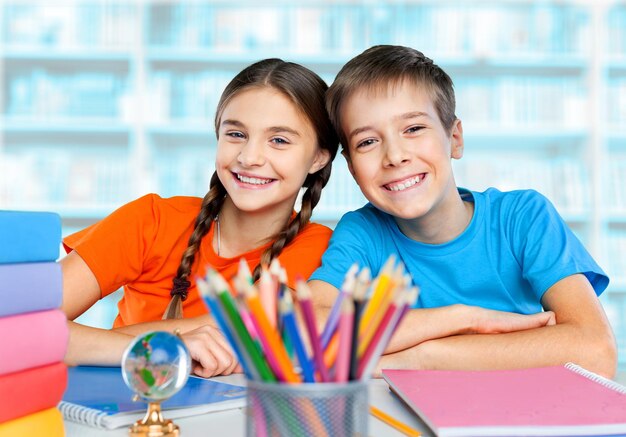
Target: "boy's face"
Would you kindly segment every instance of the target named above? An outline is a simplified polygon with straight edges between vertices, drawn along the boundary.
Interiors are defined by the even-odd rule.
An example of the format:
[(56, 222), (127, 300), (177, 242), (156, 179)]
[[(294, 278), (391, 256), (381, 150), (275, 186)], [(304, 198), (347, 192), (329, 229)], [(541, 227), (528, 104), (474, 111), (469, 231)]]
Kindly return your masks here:
[(433, 218), (444, 217), (451, 211), (452, 196), (458, 196), (451, 166), (451, 158), (460, 159), (463, 152), (462, 128), (459, 119), (455, 122), (450, 135), (443, 127), (429, 93), (409, 81), (402, 81), (396, 86), (374, 91), (362, 89), (350, 95), (341, 107), (342, 129), (347, 138), (347, 159), (350, 170), (367, 199), (378, 208), (397, 218), (408, 220), (429, 216)]

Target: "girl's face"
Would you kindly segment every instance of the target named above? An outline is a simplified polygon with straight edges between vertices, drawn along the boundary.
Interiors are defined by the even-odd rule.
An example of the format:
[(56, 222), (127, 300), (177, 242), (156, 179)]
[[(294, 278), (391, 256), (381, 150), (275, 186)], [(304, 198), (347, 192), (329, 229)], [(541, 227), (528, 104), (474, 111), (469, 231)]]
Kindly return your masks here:
[(313, 173), (324, 167), (329, 159), (329, 153), (317, 146), (317, 137), (312, 125), (291, 100), (280, 92), (270, 87), (246, 89), (233, 97), (223, 110), (218, 128), (218, 139), (216, 161), (216, 171), (230, 198), (238, 209), (250, 213), (263, 213), (267, 212), (288, 217), (292, 212), (297, 195), (308, 174)]

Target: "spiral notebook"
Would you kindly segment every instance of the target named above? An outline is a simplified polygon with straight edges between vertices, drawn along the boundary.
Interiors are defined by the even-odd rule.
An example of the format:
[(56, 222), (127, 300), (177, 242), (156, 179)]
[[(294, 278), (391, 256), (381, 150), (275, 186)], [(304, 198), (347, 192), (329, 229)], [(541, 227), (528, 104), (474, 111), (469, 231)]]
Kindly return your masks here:
[(401, 399), (439, 436), (605, 436), (626, 434), (626, 387), (586, 370), (579, 366), (569, 363), (563, 366), (508, 370), (478, 371), (383, 370), (383, 376), (392, 391)]
[[(65, 419), (99, 428), (111, 429), (132, 424), (145, 415), (147, 405), (143, 402), (132, 402), (133, 393), (124, 383), (120, 367), (100, 367), (81, 366), (69, 368), (67, 389), (59, 405), (59, 409)], [(197, 377), (191, 376), (184, 387), (172, 397), (161, 404), (166, 420), (243, 407), (246, 402), (246, 388)]]

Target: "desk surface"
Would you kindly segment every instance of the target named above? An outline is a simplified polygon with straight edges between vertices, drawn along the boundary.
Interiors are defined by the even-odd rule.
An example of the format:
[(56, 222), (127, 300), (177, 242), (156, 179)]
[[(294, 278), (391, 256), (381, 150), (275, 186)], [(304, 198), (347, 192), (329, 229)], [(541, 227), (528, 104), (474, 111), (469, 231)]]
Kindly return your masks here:
[[(242, 408), (178, 419), (174, 422), (180, 427), (182, 437), (205, 437), (209, 429), (212, 435), (245, 436), (245, 412)], [(381, 379), (373, 379), (369, 385), (369, 400), (370, 404), (391, 415), (409, 426), (422, 432), (423, 436), (432, 436), (422, 422), (414, 415), (390, 392), (386, 383)], [(67, 421), (65, 423), (67, 437), (118, 437), (127, 436), (127, 426), (113, 430), (101, 430)], [(369, 435), (375, 437), (401, 437), (403, 434), (370, 415), (369, 416)], [(241, 374), (214, 378), (220, 381), (238, 385), (245, 385), (245, 380)]]

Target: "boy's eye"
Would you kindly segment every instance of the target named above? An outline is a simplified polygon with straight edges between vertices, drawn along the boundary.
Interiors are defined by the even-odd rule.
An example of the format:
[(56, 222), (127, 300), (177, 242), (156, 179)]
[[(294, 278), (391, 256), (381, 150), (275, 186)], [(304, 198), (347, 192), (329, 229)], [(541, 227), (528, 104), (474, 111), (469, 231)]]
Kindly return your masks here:
[(412, 126), (405, 130), (406, 133), (414, 133), (418, 132), (418, 131), (423, 129), (423, 126)]
[(360, 149), (365, 148), (374, 144), (376, 140), (372, 139), (365, 139), (365, 140), (358, 142), (355, 147), (356, 149)]

